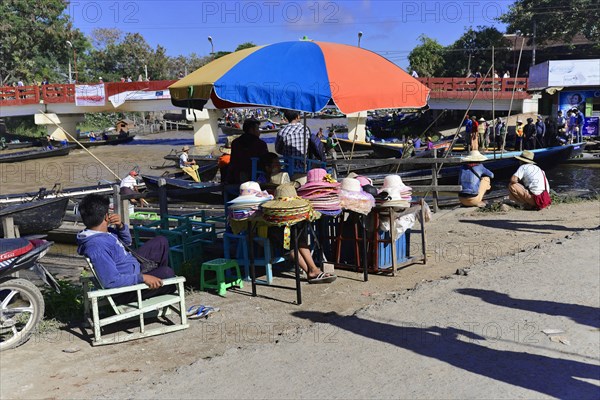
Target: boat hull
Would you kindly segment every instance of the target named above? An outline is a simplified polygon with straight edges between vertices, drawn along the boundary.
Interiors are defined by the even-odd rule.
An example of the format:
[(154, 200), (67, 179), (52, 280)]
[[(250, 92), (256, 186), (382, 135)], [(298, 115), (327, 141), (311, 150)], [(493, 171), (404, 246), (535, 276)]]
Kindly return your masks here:
[[(109, 140), (97, 140), (93, 141), (87, 140), (77, 140), (83, 147), (88, 148), (103, 146), (108, 145), (116, 145), (128, 143), (134, 140), (134, 136), (122, 137), (123, 138), (113, 137), (115, 138), (109, 136)], [(52, 141), (53, 145), (60, 145), (60, 142), (56, 141)], [(75, 142), (68, 142), (73, 144)]]
[[(15, 225), (19, 227), (19, 231), (21, 235), (35, 234), (45, 232), (59, 227), (65, 215), (69, 199), (67, 198), (58, 198), (54, 199), (46, 199), (38, 200), (27, 203), (11, 205), (0, 208), (0, 218), (12, 216)], [(0, 226), (0, 235), (4, 236), (3, 226)]]
[(168, 177), (141, 175), (149, 191), (158, 191), (159, 187), (158, 183), (159, 179), (164, 178), (166, 182), (167, 192), (167, 197), (173, 200), (199, 202), (207, 204), (223, 204), (222, 185), (211, 182), (203, 182), (197, 183), (189, 180), (181, 179), (174, 177)]
[(67, 147), (57, 148), (50, 150), (33, 150), (21, 152), (0, 155), (0, 163), (8, 163), (25, 161), (29, 160), (45, 158), (63, 156), (68, 155), (72, 147), (68, 145)]
[[(389, 163), (389, 160), (381, 160), (382, 164), (375, 166), (370, 165), (363, 168), (359, 165), (353, 165), (349, 171), (372, 178), (376, 182), (382, 180), (388, 173), (398, 173), (406, 184), (425, 185), (431, 184), (431, 166), (406, 171), (398, 170), (398, 165)], [(533, 150), (536, 163), (544, 170), (549, 170), (571, 158), (580, 155), (585, 147), (584, 142), (570, 145)], [(511, 152), (500, 155), (487, 154), (488, 160), (481, 163), (488, 169), (494, 173), (495, 179), (506, 179), (513, 175), (520, 165), (519, 160), (514, 157), (521, 154), (521, 152)], [(452, 165), (450, 166), (442, 166), (438, 173), (438, 184), (451, 185), (457, 184), (461, 165)], [(338, 169), (338, 174), (345, 175), (347, 169), (341, 165)]]

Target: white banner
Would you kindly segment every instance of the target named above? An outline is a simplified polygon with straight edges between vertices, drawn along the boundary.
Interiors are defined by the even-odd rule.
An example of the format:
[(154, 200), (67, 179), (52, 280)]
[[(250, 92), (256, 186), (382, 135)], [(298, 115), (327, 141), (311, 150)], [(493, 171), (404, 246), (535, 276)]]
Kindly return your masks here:
[(75, 102), (76, 106), (104, 106), (106, 101), (105, 92), (105, 88), (104, 84), (98, 84), (96, 85), (75, 85)]
[(142, 100), (171, 99), (170, 93), (168, 89), (163, 90), (155, 91), (125, 91), (109, 97), (109, 101), (112, 103), (113, 107), (117, 108), (123, 104), (127, 101)]

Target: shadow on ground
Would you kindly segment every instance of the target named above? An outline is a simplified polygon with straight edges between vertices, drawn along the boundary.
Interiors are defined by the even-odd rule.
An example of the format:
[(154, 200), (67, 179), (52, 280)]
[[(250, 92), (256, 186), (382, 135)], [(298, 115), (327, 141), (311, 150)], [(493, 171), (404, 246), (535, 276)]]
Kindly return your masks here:
[(579, 379), (587, 379), (600, 380), (600, 366), (581, 362), (522, 352), (491, 349), (479, 343), (485, 343), (486, 339), (471, 332), (450, 327), (444, 328), (435, 326), (427, 327), (400, 326), (385, 322), (378, 322), (353, 316), (332, 318), (334, 313), (306, 312), (301, 311), (293, 313), (296, 317), (318, 322), (326, 319), (331, 325), (352, 333), (372, 340), (376, 340), (406, 349), (423, 356), (433, 358), (469, 372), (558, 398), (598, 399), (600, 395), (600, 387)]

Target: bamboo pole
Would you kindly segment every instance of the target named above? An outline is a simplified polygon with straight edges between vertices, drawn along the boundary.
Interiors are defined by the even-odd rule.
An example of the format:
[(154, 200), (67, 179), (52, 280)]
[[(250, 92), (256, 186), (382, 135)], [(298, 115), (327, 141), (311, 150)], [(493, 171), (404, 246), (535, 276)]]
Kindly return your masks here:
[(509, 103), (509, 108), (508, 115), (506, 121), (507, 126), (505, 132), (503, 136), (500, 157), (503, 155), (506, 142), (506, 137), (508, 130), (508, 122), (511, 114), (513, 101), (516, 88), (517, 80), (521, 61), (522, 55), (523, 47), (525, 40), (522, 38), (518, 61), (517, 66), (517, 70), (516, 70), (510, 104)]
[(57, 127), (66, 135), (70, 138), (78, 145), (90, 155), (110, 172), (116, 179), (119, 183), (122, 179), (114, 172), (103, 162), (86, 148), (76, 139), (74, 137), (58, 124), (55, 122), (50, 118), (48, 118), (47, 114), (41, 110), (39, 110), (40, 113), (45, 116)]

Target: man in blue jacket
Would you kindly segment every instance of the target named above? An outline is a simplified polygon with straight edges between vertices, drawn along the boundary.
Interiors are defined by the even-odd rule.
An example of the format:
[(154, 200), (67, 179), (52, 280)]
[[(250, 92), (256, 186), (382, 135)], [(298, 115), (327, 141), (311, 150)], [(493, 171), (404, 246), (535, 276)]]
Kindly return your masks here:
[(459, 183), (462, 187), (462, 191), (458, 194), (460, 203), (464, 206), (471, 207), (483, 207), (487, 204), (483, 200), (484, 194), (491, 189), (491, 180), (495, 175), (480, 163), (488, 159), (478, 151), (473, 149), (467, 156), (462, 159), (462, 165), (459, 174)]
[[(168, 266), (168, 240), (163, 237), (156, 237), (146, 243), (139, 249), (135, 251), (136, 257), (128, 250), (132, 242), (128, 226), (122, 223), (119, 214), (109, 214), (109, 201), (107, 197), (95, 194), (89, 194), (79, 203), (79, 212), (86, 229), (77, 234), (78, 253), (87, 257), (92, 261), (100, 282), (104, 288), (115, 288), (145, 283), (151, 290), (142, 291), (142, 297), (146, 298), (175, 291), (175, 286), (163, 287), (162, 279), (173, 277), (175, 272)], [(143, 260), (150, 260), (156, 263), (151, 270), (142, 272), (142, 268), (136, 256)]]

